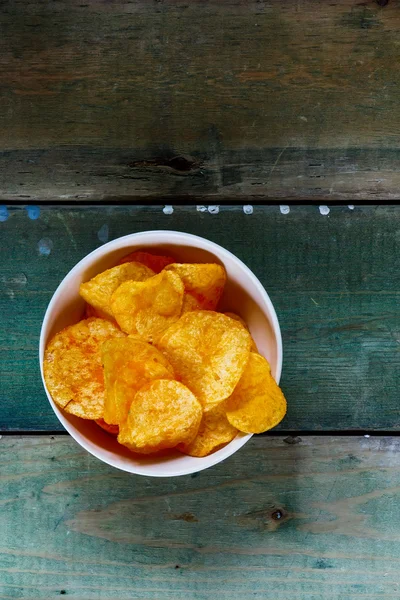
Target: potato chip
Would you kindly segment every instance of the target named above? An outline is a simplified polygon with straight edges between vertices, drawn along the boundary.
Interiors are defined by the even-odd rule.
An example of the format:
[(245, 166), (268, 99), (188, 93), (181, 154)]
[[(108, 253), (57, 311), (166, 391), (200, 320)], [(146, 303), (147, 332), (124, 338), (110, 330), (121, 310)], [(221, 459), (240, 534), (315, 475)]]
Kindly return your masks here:
[(96, 420), (103, 417), (104, 403), (104, 380), (101, 359), (101, 345), (107, 340), (118, 337), (125, 337), (124, 333), (108, 321), (101, 319), (91, 318), (79, 322), (64, 329), (55, 335), (46, 348), (44, 360), (44, 375), (47, 387), (54, 401), (68, 412), (83, 418)]
[(172, 365), (177, 376), (196, 396), (206, 411), (210, 409), (231, 395), (243, 372), (249, 356), (251, 340), (250, 335), (243, 325), (221, 313), (210, 311), (194, 311), (185, 314), (163, 334), (157, 344), (160, 350), (165, 354)]
[(92, 306), (98, 311), (101, 311), (110, 318), (113, 318), (110, 302), (113, 293), (123, 282), (131, 280), (136, 281), (144, 281), (155, 274), (147, 267), (137, 262), (130, 262), (109, 269), (99, 274), (87, 282), (81, 284), (80, 289), (80, 295)]
[(119, 426), (117, 425), (110, 425), (103, 420), (105, 419), (96, 419), (95, 421), (97, 425), (107, 432), (108, 433), (114, 436), (118, 436), (119, 432)]
[(153, 341), (169, 326), (179, 319), (181, 313), (184, 291), (183, 283), (177, 273), (164, 271), (143, 282), (136, 282), (130, 281), (122, 284), (113, 294), (111, 304), (113, 314), (122, 330), (128, 333), (139, 335), (148, 341)]
[(250, 330), (249, 329), (246, 322), (245, 323), (244, 319), (235, 313), (231, 312), (225, 312), (224, 314), (229, 317), (239, 322), (248, 330)]
[(169, 380), (156, 380), (146, 385), (137, 392), (131, 405), (127, 421), (121, 426), (118, 441), (135, 452), (144, 453), (156, 452), (165, 449), (174, 447), (181, 443), (189, 444), (197, 434), (203, 413), (200, 404), (190, 390), (181, 383)]
[[(197, 264), (185, 263), (181, 264), (175, 263), (167, 266), (165, 271), (172, 271), (177, 273), (181, 278), (185, 287), (185, 292), (193, 297), (197, 302), (195, 309), (215, 310), (222, 295), (226, 280), (226, 275), (225, 270), (220, 264)], [(190, 307), (191, 299), (185, 309), (185, 313)]]
[(237, 435), (238, 430), (229, 423), (225, 413), (225, 403), (223, 402), (218, 405), (209, 411), (204, 413), (200, 425), (197, 435), (190, 444), (181, 444), (177, 447), (180, 451), (191, 456), (202, 457), (206, 456), (228, 443)]
[(227, 400), (227, 418), (232, 425), (241, 431), (247, 433), (261, 433), (274, 427), (282, 420), (286, 413), (286, 401), (284, 395), (272, 376), (269, 364), (265, 358), (255, 353), (250, 353), (249, 361), (241, 378), (231, 397)]
[[(225, 312), (224, 314), (229, 317), (239, 322), (249, 331), (249, 329), (246, 323), (240, 316), (235, 313), (229, 312)], [(258, 349), (256, 344), (253, 338), (251, 338), (251, 352), (253, 352), (258, 353)]]
[(156, 274), (160, 273), (166, 266), (175, 262), (174, 258), (167, 256), (154, 254), (144, 251), (135, 251), (123, 257), (118, 263), (121, 264), (132, 261), (135, 261), (143, 264), (152, 270)]
[[(104, 419), (109, 424), (121, 424), (126, 420), (131, 402), (137, 391), (146, 384), (155, 379), (174, 379), (174, 371), (168, 361), (159, 350), (142, 340), (134, 337), (127, 338), (110, 340), (102, 345), (102, 360), (104, 368), (104, 375), (106, 394), (104, 410)], [(122, 390), (122, 384), (119, 389), (121, 393), (116, 394), (115, 383), (117, 379), (122, 383), (126, 384)]]
[(94, 308), (94, 307), (87, 303), (85, 303), (84, 317), (85, 319), (93, 317), (106, 319), (116, 324), (115, 320), (111, 318), (102, 311)]
[(183, 301), (182, 310), (182, 314), (196, 310), (201, 310), (202, 308), (200, 303), (198, 299), (195, 298), (191, 293), (185, 292)]

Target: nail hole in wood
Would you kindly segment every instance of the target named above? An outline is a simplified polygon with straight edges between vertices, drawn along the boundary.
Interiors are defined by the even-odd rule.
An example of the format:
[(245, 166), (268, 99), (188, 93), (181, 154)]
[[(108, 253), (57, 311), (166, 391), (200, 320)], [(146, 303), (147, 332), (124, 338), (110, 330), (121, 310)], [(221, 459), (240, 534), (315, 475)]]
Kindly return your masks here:
[(276, 521), (283, 519), (284, 515), (282, 511), (280, 509), (276, 509), (271, 515), (271, 518)]

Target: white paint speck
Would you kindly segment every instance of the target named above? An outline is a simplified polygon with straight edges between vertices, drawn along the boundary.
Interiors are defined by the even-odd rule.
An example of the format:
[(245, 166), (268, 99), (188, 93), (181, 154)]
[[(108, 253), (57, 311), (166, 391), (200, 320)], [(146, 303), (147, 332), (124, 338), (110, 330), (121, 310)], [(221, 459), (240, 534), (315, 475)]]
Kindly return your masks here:
[(1, 205), (0, 208), (0, 222), (6, 222), (9, 217), (9, 213), (7, 207), (3, 205)]
[(9, 278), (8, 279), (7, 281), (10, 286), (15, 288), (16, 289), (21, 289), (25, 286), (27, 282), (27, 278), (25, 274), (23, 273), (19, 273), (14, 276)]
[(299, 119), (305, 122), (308, 122), (308, 119), (304, 116), (299, 116)]
[(170, 215), (173, 214), (174, 211), (173, 206), (169, 205), (165, 205), (163, 209), (163, 213), (166, 215)]
[(368, 434), (364, 435), (364, 438), (370, 438), (370, 436), (371, 435)]
[(24, 288), (27, 282), (27, 276), (23, 273), (19, 273), (12, 277), (1, 276), (0, 281), (4, 288), (4, 292), (6, 296), (8, 296), (13, 301), (15, 297), (15, 291), (20, 290)]
[(40, 206), (30, 205), (25, 207), (28, 215), (29, 219), (33, 220), (37, 220), (39, 218), (40, 214)]
[(354, 208), (354, 205), (348, 205), (349, 210), (354, 210), (355, 206)]
[(12, 277), (6, 277), (4, 274), (0, 279), (1, 283), (5, 286), (11, 287), (19, 290), (26, 286), (26, 284), (28, 280), (25, 274), (26, 273), (18, 273)]
[(287, 205), (280, 205), (280, 212), (285, 215), (290, 213), (290, 207)]
[(243, 207), (243, 211), (245, 215), (249, 215), (253, 214), (253, 206), (251, 205), (244, 205)]
[(319, 205), (319, 211), (321, 215), (325, 216), (329, 214), (330, 212), (330, 211), (329, 207), (325, 205), (321, 205), (320, 207)]
[(197, 205), (196, 208), (197, 212), (199, 212), (203, 213), (207, 212), (207, 207), (203, 205)]
[(50, 255), (53, 248), (53, 243), (51, 239), (47, 238), (42, 238), (38, 243), (37, 247), (39, 255), (44, 256), (48, 256)]
[(208, 206), (208, 212), (211, 214), (218, 214), (219, 212), (219, 206), (217, 205), (212, 205)]
[(109, 228), (108, 224), (103, 224), (101, 228), (98, 230), (97, 235), (98, 238), (100, 242), (105, 243), (108, 241), (109, 237)]

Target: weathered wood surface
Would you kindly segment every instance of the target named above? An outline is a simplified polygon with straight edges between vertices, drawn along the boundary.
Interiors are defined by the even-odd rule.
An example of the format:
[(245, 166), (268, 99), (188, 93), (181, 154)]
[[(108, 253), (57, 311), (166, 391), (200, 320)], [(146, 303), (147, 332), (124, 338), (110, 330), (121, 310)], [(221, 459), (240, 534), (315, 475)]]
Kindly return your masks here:
[[(200, 213), (194, 206), (176, 207), (172, 215), (165, 215), (161, 207), (106, 207), (42, 208), (38, 218), (32, 221), (24, 208), (9, 209), (9, 218), (0, 224), (0, 253), (3, 258), (0, 276), (0, 305), (2, 320), (0, 331), (0, 380), (1, 396), (0, 429), (5, 430), (55, 430), (61, 428), (48, 403), (40, 379), (38, 365), (38, 342), (41, 323), (47, 305), (57, 285), (74, 264), (104, 241), (130, 233), (151, 229), (175, 229), (202, 235), (226, 247), (244, 261), (260, 279), (270, 295), (281, 323), (284, 348), (283, 388), (289, 400), (288, 415), (281, 426), (285, 430), (329, 430), (374, 429), (395, 430), (400, 428), (400, 279), (399, 256), (400, 207), (331, 207), (330, 215), (322, 216), (316, 206), (293, 206), (289, 214), (282, 214), (277, 206), (255, 206), (253, 215), (245, 215), (241, 207), (221, 207), (219, 214)], [(37, 217), (31, 206), (30, 217)]]
[(400, 506), (400, 440), (396, 438), (378, 438), (308, 437), (291, 446), (281, 438), (254, 438), (240, 451), (225, 462), (199, 474), (175, 479), (157, 480), (129, 475), (110, 468), (87, 454), (69, 437), (3, 437), (0, 442), (0, 598), (55, 599), (62, 595), (79, 599), (102, 600), (220, 599), (323, 600), (398, 599), (400, 595), (400, 523), (398, 517)]
[(11, 200), (150, 200), (167, 197), (185, 199), (199, 197), (231, 202), (245, 198), (342, 199), (391, 199), (399, 197), (400, 57), (400, 7), (397, 0), (391, 0), (383, 7), (373, 0), (361, 3), (350, 0), (223, 1), (90, 0), (56, 0), (50, 4), (39, 0), (1, 0), (0, 5), (0, 198)]

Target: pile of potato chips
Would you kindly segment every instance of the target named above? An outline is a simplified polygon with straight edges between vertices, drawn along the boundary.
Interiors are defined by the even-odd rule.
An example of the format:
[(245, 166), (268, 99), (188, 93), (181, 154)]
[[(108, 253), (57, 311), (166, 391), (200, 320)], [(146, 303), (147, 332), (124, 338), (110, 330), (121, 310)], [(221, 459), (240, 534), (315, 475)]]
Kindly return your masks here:
[(260, 433), (277, 425), (286, 413), (286, 399), (272, 376), (268, 362), (259, 354), (245, 323), (236, 314), (216, 312), (227, 279), (224, 268), (218, 264), (178, 264), (171, 257), (136, 251), (123, 258), (118, 265), (101, 273), (81, 285), (80, 294), (87, 304), (85, 319), (58, 332), (47, 346), (44, 362), (44, 373), (47, 386), (55, 402), (66, 411), (82, 418), (94, 420), (133, 452), (147, 454), (173, 448), (192, 456), (203, 457), (231, 441), (239, 432)]

